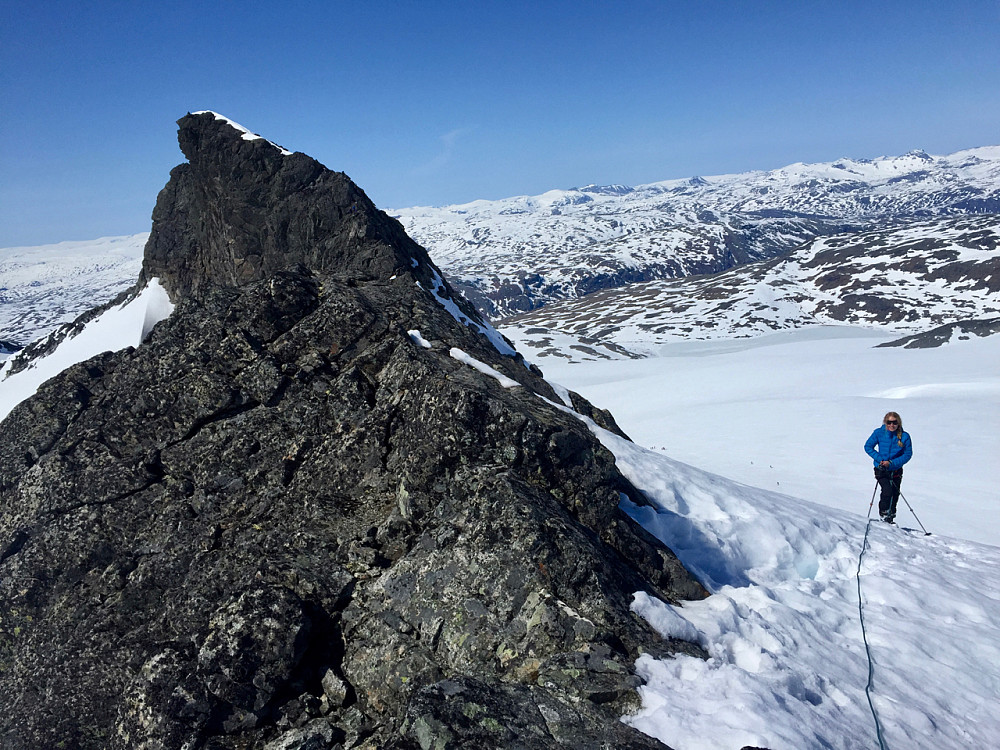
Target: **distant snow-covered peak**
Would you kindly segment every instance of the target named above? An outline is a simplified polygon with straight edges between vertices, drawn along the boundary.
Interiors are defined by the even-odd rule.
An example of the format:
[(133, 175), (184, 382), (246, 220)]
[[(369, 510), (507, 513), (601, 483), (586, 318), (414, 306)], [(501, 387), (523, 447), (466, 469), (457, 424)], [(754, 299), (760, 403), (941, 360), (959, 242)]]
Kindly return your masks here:
[[(392, 209), (391, 213), (402, 220), (419, 241), (430, 243), (431, 237), (422, 234), (427, 223), (450, 222), (472, 223), (542, 210), (547, 213), (554, 207), (575, 207), (583, 213), (618, 209), (631, 213), (637, 210), (662, 210), (664, 194), (682, 202), (685, 196), (712, 210), (742, 208), (742, 201), (767, 196), (749, 209), (771, 208), (803, 211), (802, 196), (793, 194), (804, 184), (814, 189), (825, 186), (828, 193), (814, 193), (808, 197), (814, 213), (816, 204), (823, 201), (840, 202), (846, 212), (863, 213), (869, 204), (864, 201), (852, 206), (845, 204), (842, 193), (844, 185), (856, 184), (873, 189), (912, 175), (899, 190), (901, 196), (937, 190), (942, 179), (957, 180), (973, 189), (995, 190), (1000, 179), (1000, 146), (986, 146), (961, 151), (945, 156), (934, 156), (918, 149), (899, 156), (882, 156), (871, 159), (840, 158), (834, 161), (812, 163), (798, 162), (775, 169), (669, 179), (634, 186), (589, 184), (579, 188), (551, 190), (535, 196), (524, 195), (436, 207), (420, 206)], [(650, 200), (660, 201), (657, 205), (648, 204)]]
[(536, 197), (533, 202), (539, 206), (549, 208), (563, 206), (578, 205), (591, 202), (594, 200), (592, 196), (580, 190), (551, 190)]
[(590, 184), (585, 186), (578, 188), (580, 192), (599, 195), (614, 195), (619, 196), (628, 194), (634, 191), (633, 187), (619, 184), (605, 185)]
[(965, 150), (942, 156), (931, 155), (919, 148), (898, 156), (882, 156), (871, 159), (842, 158), (831, 162), (819, 162), (813, 163), (797, 162), (773, 170), (723, 174), (704, 177), (695, 177), (688, 181), (668, 180), (637, 186), (636, 190), (657, 187), (673, 188), (682, 183), (694, 186), (702, 186), (739, 183), (770, 182), (790, 180), (797, 181), (812, 179), (844, 179), (847, 175), (864, 182), (876, 183), (896, 177), (902, 174), (931, 167), (950, 168), (960, 168), (990, 163), (994, 175), (1000, 172), (1000, 146), (986, 146)]

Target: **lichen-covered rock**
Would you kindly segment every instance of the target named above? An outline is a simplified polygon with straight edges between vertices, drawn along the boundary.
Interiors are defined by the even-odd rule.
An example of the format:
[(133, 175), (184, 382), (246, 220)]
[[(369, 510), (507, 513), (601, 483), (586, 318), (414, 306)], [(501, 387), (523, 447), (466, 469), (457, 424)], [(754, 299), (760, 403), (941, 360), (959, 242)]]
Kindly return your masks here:
[(609, 722), (595, 705), (586, 701), (572, 703), (555, 698), (553, 694), (522, 684), (464, 677), (437, 683), (421, 689), (409, 704), (402, 729), (404, 736), (412, 745), (397, 743), (394, 747), (418, 747), (422, 750), (442, 748), (508, 748), (522, 750), (548, 750), (555, 747), (612, 750), (650, 750), (664, 747), (658, 741), (635, 732), (619, 722)]
[[(658, 747), (617, 719), (636, 705), (634, 661), (642, 651), (700, 653), (694, 644), (661, 641), (629, 608), (633, 591), (644, 590), (674, 602), (706, 594), (665, 547), (636, 526), (618, 507), (621, 496), (643, 501), (579, 418), (553, 405), (559, 396), (520, 357), (501, 353), (481, 332), (482, 320), (465, 303), (449, 312), (441, 302), (449, 293), (423, 251), (389, 232), (370, 243), (356, 240), (394, 223), (373, 213), (364, 233), (347, 228), (354, 214), (324, 213), (345, 194), (362, 204), (360, 191), (325, 172), (281, 165), (274, 147), (229, 133), (209, 114), (181, 120), (182, 139), (198, 141), (161, 195), (144, 271), (166, 278), (178, 307), (139, 348), (98, 356), (49, 381), (0, 425), (0, 748), (269, 748)], [(291, 206), (312, 190), (330, 238), (326, 244), (308, 207), (290, 209), (285, 234), (342, 256), (289, 252), (278, 258), (267, 205)], [(509, 387), (451, 355), (455, 347), (521, 385)], [(577, 411), (600, 414), (576, 396)]]

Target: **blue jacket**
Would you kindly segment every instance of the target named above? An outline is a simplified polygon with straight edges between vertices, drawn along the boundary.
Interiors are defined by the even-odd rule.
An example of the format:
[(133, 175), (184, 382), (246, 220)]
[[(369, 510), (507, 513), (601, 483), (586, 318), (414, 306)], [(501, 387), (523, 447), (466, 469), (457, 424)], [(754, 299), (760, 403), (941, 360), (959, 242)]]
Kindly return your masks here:
[(876, 469), (882, 460), (889, 460), (893, 470), (901, 469), (904, 464), (909, 461), (912, 456), (912, 448), (909, 433), (902, 432), (899, 439), (883, 425), (874, 430), (866, 442), (864, 447), (867, 454), (873, 458)]

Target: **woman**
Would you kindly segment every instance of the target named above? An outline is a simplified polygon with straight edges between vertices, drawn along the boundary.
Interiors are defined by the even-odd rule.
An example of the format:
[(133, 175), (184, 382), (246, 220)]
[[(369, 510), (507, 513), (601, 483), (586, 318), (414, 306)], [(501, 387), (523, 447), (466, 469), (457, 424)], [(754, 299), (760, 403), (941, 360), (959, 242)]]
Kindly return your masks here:
[(890, 411), (885, 416), (881, 427), (875, 429), (865, 444), (865, 452), (874, 459), (874, 471), (881, 490), (879, 508), (881, 519), (889, 524), (894, 522), (903, 471), (902, 466), (912, 458), (912, 449), (910, 437), (903, 429), (901, 419), (898, 413)]

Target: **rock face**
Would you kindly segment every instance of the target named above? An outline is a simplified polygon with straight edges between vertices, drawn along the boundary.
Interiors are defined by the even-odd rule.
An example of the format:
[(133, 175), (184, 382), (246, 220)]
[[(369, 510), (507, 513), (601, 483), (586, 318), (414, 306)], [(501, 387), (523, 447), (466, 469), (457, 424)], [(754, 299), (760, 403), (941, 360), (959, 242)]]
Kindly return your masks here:
[(876, 348), (892, 347), (913, 348), (932, 348), (941, 346), (953, 340), (967, 340), (973, 336), (984, 337), (1000, 333), (1000, 316), (991, 319), (968, 320), (940, 326), (923, 333), (905, 337), (892, 341), (879, 344)]
[(146, 246), (141, 281), (158, 276), (174, 296), (200, 297), (216, 286), (239, 286), (268, 278), (275, 272), (299, 264), (318, 274), (330, 273), (362, 283), (408, 272), (419, 281), (430, 283), (433, 266), (425, 250), (408, 237), (400, 224), (376, 209), (364, 193), (344, 174), (327, 169), (317, 161), (301, 153), (288, 154), (262, 138), (232, 137), (239, 132), (227, 121), (208, 112), (180, 119), (178, 140), (188, 162), (175, 168), (154, 209), (152, 231)]
[[(558, 396), (519, 356), (497, 350), (472, 307), (451, 294), (426, 254), (348, 180), (300, 154), (288, 155), (208, 112), (180, 120), (180, 143), (190, 162), (175, 169), (157, 204), (141, 279), (160, 277), (178, 307), (139, 348), (94, 357), (51, 380), (0, 425), (0, 748), (447, 748), (662, 748), (617, 719), (637, 703), (634, 660), (643, 651), (699, 653), (694, 644), (662, 640), (629, 609), (632, 591), (645, 590), (672, 602), (706, 595), (674, 556), (617, 508), (621, 495), (643, 501), (577, 415), (555, 406)], [(612, 418), (574, 396), (575, 409), (616, 430)], [(467, 364), (482, 362), (520, 385), (511, 386)]]

